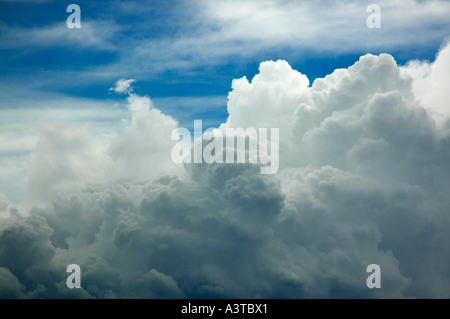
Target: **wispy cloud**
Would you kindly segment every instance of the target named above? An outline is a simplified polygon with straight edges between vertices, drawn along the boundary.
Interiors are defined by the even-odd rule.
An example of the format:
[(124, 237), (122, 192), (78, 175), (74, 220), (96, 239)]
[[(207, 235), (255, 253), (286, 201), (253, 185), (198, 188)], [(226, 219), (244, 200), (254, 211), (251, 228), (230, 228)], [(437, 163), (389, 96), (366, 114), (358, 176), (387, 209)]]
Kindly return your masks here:
[[(366, 20), (369, 15), (365, 10), (372, 1), (289, 1), (279, 0), (210, 1), (198, 0), (178, 2), (159, 6), (145, 4), (141, 2), (111, 3), (108, 9), (121, 23), (111, 20), (82, 21), (82, 29), (67, 29), (65, 22), (35, 29), (3, 25), (0, 35), (0, 48), (18, 48), (67, 47), (94, 50), (109, 50), (115, 53), (109, 62), (75, 71), (58, 71), (58, 83), (69, 83), (74, 76), (87, 82), (93, 82), (99, 79), (110, 81), (120, 78), (153, 79), (164, 72), (172, 72), (181, 76), (207, 68), (238, 62), (258, 61), (272, 56), (292, 60), (300, 60), (319, 55), (332, 56), (351, 53), (435, 50), (450, 33), (450, 2), (438, 0), (421, 1), (411, 0), (396, 2), (380, 0), (382, 28), (378, 29), (367, 29)], [(165, 18), (155, 16), (163, 6)]]
[(120, 27), (112, 21), (83, 21), (81, 29), (69, 29), (64, 22), (59, 23), (48, 26), (36, 28), (12, 27), (5, 25), (1, 25), (0, 40), (0, 49), (36, 48), (51, 47), (64, 47), (69, 46), (73, 49), (115, 50), (116, 47), (112, 40), (116, 34), (120, 31)]
[[(367, 29), (366, 20), (369, 14), (365, 10), (372, 1), (251, 1), (220, 1), (216, 2), (200, 0), (182, 5), (183, 15), (179, 15), (180, 8), (175, 7), (169, 19), (177, 19), (177, 28), (164, 36), (154, 37), (149, 34), (143, 38), (135, 38), (121, 48), (121, 58), (108, 66), (102, 66), (94, 72), (118, 75), (122, 73), (148, 75), (169, 71), (183, 72), (203, 66), (219, 65), (231, 62), (237, 59), (244, 61), (269, 52), (278, 55), (283, 51), (283, 56), (295, 58), (312, 56), (316, 54), (333, 55), (354, 52), (408, 50), (419, 47), (439, 46), (443, 39), (450, 35), (450, 2), (437, 0), (423, 1), (411, 0), (396, 2), (383, 0), (377, 2), (381, 8), (382, 27), (378, 29)], [(148, 26), (154, 26), (152, 21), (148, 21)]]

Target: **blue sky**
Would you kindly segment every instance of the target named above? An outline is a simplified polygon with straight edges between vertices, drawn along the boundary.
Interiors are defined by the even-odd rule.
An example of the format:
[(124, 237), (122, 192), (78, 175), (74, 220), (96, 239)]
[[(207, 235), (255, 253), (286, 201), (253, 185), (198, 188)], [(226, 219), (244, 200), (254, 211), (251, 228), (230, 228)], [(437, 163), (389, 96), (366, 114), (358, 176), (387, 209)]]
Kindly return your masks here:
[[(411, 59), (424, 59), (433, 60), (449, 24), (428, 22), (427, 27), (398, 16), (399, 12), (393, 12), (387, 17), (382, 16), (383, 25), (381, 29), (368, 29), (364, 23), (368, 15), (364, 1), (356, 2), (346, 13), (327, 21), (338, 26), (330, 28), (337, 34), (329, 34), (330, 39), (323, 38), (329, 30), (310, 30), (314, 25), (305, 25), (290, 15), (288, 11), (296, 2), (259, 2), (252, 2), (252, 9), (262, 11), (255, 23), (265, 27), (264, 21), (274, 17), (273, 26), (269, 24), (266, 30), (261, 30), (261, 36), (254, 36), (252, 29), (243, 29), (241, 34), (230, 25), (233, 11), (222, 3), (216, 9), (224, 11), (216, 17), (211, 16), (209, 11), (216, 11), (213, 5), (200, 1), (77, 1), (81, 8), (82, 29), (69, 29), (65, 27), (66, 7), (72, 1), (0, 1), (0, 19), (2, 28), (0, 73), (2, 82), (12, 81), (44, 91), (58, 92), (73, 96), (101, 99), (116, 98), (108, 94), (108, 89), (119, 77), (138, 79), (137, 92), (155, 97), (226, 96), (232, 79), (244, 76), (251, 78), (256, 73), (260, 62), (266, 60), (285, 59), (296, 69), (307, 75), (311, 80), (331, 73), (334, 69), (351, 65), (361, 54), (386, 52), (394, 55), (400, 64)], [(323, 2), (318, 5), (309, 5), (319, 23), (341, 7), (337, 2)], [(408, 27), (410, 32), (416, 32), (415, 27), (422, 32), (411, 40), (397, 41), (395, 33), (386, 39), (387, 26), (393, 22), (387, 19), (398, 19), (396, 26), (399, 33)], [(242, 12), (235, 23), (244, 27), (253, 22)], [(274, 45), (273, 38), (278, 36), (276, 26), (278, 18), (287, 24), (280, 27), (280, 41)], [(323, 48), (315, 45), (315, 40), (327, 44), (329, 40), (337, 42)], [(301, 36), (305, 31), (315, 34), (316, 40)], [(245, 1), (233, 3), (237, 8), (245, 7)], [(271, 16), (265, 12), (276, 9), (280, 11)], [(215, 109), (222, 118), (227, 112)]]
[[(155, 106), (178, 121), (181, 126), (191, 128), (194, 119), (202, 119), (205, 127), (218, 126), (227, 119), (227, 97), (233, 79), (245, 76), (250, 79), (256, 74), (261, 61), (282, 59), (288, 61), (293, 68), (307, 75), (310, 81), (351, 65), (364, 53), (391, 53), (401, 65), (412, 59), (432, 61), (447, 35), (450, 26), (448, 1), (402, 1), (396, 2), (380, 1), (382, 28), (370, 29), (365, 25), (368, 14), (365, 7), (373, 1), (196, 1), (76, 1), (81, 9), (81, 29), (66, 28), (67, 6), (74, 1), (28, 0), (1, 0), (0, 5), (0, 109), (7, 111), (3, 116), (3, 138), (13, 144), (0, 150), (0, 157), (18, 164), (17, 156), (23, 158), (36, 148), (39, 134), (39, 125), (47, 121), (69, 123), (89, 123), (100, 130), (117, 126), (126, 111), (123, 96), (114, 94), (108, 90), (121, 78), (136, 79), (133, 92), (151, 97)], [(17, 200), (22, 200), (26, 169), (20, 168), (20, 180), (13, 174), (16, 186), (8, 182), (0, 191)], [(20, 111), (36, 119), (32, 123), (24, 121)], [(11, 139), (24, 137), (16, 142)]]

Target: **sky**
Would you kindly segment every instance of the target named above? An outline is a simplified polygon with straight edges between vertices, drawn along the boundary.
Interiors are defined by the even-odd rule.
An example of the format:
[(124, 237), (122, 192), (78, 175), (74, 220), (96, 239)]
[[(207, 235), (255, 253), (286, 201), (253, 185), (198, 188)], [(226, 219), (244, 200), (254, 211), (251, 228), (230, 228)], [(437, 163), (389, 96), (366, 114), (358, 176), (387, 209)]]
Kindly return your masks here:
[[(0, 298), (375, 298), (450, 298), (450, 231), (450, 103), (450, 1), (431, 0), (367, 1), (236, 0), (224, 1), (76, 1), (81, 9), (81, 28), (67, 28), (67, 6), (74, 1), (40, 0), (0, 0)], [(224, 132), (228, 128), (280, 128), (279, 170), (273, 175), (261, 175), (258, 164), (176, 164), (171, 160), (172, 132), (184, 128), (192, 132), (195, 119)], [(69, 289), (66, 285), (66, 266), (73, 263), (81, 265), (82, 289)], [(366, 288), (366, 266), (373, 263), (381, 265), (382, 289)], [(380, 8), (380, 28), (369, 28), (367, 6), (375, 2)]]

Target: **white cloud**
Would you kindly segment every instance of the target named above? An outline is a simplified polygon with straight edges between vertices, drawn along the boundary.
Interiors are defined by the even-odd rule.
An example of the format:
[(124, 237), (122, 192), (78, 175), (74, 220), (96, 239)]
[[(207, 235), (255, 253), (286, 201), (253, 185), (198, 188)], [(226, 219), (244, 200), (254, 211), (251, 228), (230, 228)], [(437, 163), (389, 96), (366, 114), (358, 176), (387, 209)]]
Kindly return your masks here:
[[(393, 297), (446, 298), (450, 296), (448, 269), (450, 265), (449, 234), (449, 183), (450, 137), (448, 128), (434, 124), (433, 114), (424, 107), (419, 85), (387, 53), (378, 56), (367, 54), (347, 69), (339, 69), (323, 79), (316, 79), (310, 87), (308, 79), (281, 60), (262, 63), (258, 74), (250, 81), (244, 78), (233, 81), (228, 104), (229, 117), (224, 126), (279, 127), (283, 143), (280, 152), (281, 168), (277, 175), (261, 175), (257, 166), (248, 164), (189, 164), (182, 175), (170, 161), (170, 134), (178, 123), (154, 107), (148, 97), (129, 94), (127, 103), (131, 118), (115, 136), (107, 138), (82, 128), (48, 129), (32, 163), (29, 186), (35, 197), (52, 205), (33, 208), (28, 217), (13, 216), (0, 232), (0, 284), (2, 296), (111, 298), (115, 297), (266, 298), (389, 298)], [(83, 270), (82, 289), (68, 290), (65, 286), (65, 266), (77, 262)], [(373, 263), (379, 264), (382, 272), (382, 289), (369, 290), (366, 286), (366, 266)], [(444, 61), (448, 46), (429, 67), (432, 71)], [(427, 107), (441, 109), (446, 101), (439, 98)], [(434, 77), (425, 84), (439, 87)], [(13, 205), (0, 203), (5, 211)]]
[[(16, 204), (28, 199), (25, 193), (27, 176), (30, 168), (30, 155), (36, 152), (37, 148), (45, 142), (42, 135), (49, 137), (53, 134), (71, 134), (75, 136), (79, 133), (88, 139), (87, 144), (92, 142), (93, 149), (97, 148), (99, 153), (106, 150), (105, 143), (110, 143), (113, 138), (124, 131), (130, 123), (132, 116), (128, 107), (134, 110), (142, 109), (144, 111), (153, 108), (152, 101), (167, 113), (176, 115), (181, 121), (182, 126), (188, 127), (192, 126), (191, 118), (201, 116), (205, 109), (224, 107), (226, 103), (226, 96), (200, 97), (170, 97), (151, 99), (131, 94), (126, 100), (130, 103), (113, 100), (98, 101), (93, 99), (77, 98), (55, 93), (46, 93), (27, 87), (18, 87), (0, 83), (0, 97), (2, 104), (0, 111), (0, 183), (0, 192), (4, 192), (9, 200)], [(217, 126), (217, 120), (212, 121), (204, 121), (205, 127)], [(154, 169), (142, 160), (142, 166), (147, 166), (148, 171)], [(115, 154), (124, 161), (127, 154)], [(145, 133), (141, 136), (151, 139), (150, 133)], [(126, 177), (126, 168), (120, 169)], [(142, 115), (135, 114), (134, 118), (142, 118)], [(76, 154), (79, 150), (75, 149), (72, 153)], [(132, 154), (127, 161), (132, 161)], [(134, 134), (142, 134), (135, 130)], [(148, 149), (141, 154), (151, 151)], [(46, 193), (44, 189), (39, 191)], [(148, 175), (144, 173), (143, 178)], [(159, 112), (155, 110), (150, 112)]]
[(11, 201), (18, 203), (25, 200), (26, 178), (29, 168), (29, 157), (38, 147), (41, 128), (50, 125), (69, 128), (79, 128), (83, 126), (96, 133), (106, 136), (115, 134), (122, 120), (126, 116), (126, 112), (113, 101), (98, 101), (91, 99), (73, 98), (62, 94), (46, 93), (20, 86), (14, 86), (3, 83), (0, 86), (0, 97), (2, 104), (0, 111), (0, 192), (4, 192)]
[[(170, 152), (172, 145), (166, 139), (177, 126), (177, 122), (153, 107), (149, 97), (130, 94), (127, 99), (127, 106), (131, 117), (130, 122), (123, 122), (123, 134), (98, 134), (86, 127), (71, 129), (55, 126), (44, 127), (40, 149), (31, 157), (31, 167), (27, 182), (29, 195), (36, 201), (52, 201), (59, 197), (84, 188), (89, 184), (110, 182), (129, 179), (140, 179), (144, 180), (156, 177), (162, 174), (177, 173), (182, 169), (170, 161)], [(46, 187), (42, 189), (41, 184), (45, 183)]]
[(109, 90), (119, 94), (128, 94), (132, 92), (133, 91), (133, 87), (130, 85), (136, 81), (135, 79), (120, 79), (113, 85), (115, 86), (109, 89)]
[(447, 44), (442, 47), (434, 62), (419, 61), (415, 60), (409, 62), (402, 70), (404, 72), (413, 78), (413, 91), (416, 96), (429, 111), (436, 122), (441, 125), (450, 117), (450, 85), (448, 71), (450, 68), (450, 46)]
[[(156, 19), (148, 19), (145, 15), (162, 9), (155, 5), (137, 2), (113, 3), (108, 9), (120, 16), (125, 12), (141, 12), (142, 21), (131, 20), (130, 24), (119, 26), (113, 21), (82, 21), (82, 29), (68, 29), (64, 22), (35, 29), (3, 25), (0, 37), (0, 48), (6, 49), (27, 47), (32, 48), (68, 46), (72, 49), (110, 50), (118, 53), (112, 62), (77, 71), (64, 71), (64, 83), (70, 83), (75, 75), (86, 81), (96, 81), (100, 78), (109, 80), (125, 76), (136, 78), (155, 78), (158, 74), (171, 71), (183, 76), (188, 72), (199, 72), (205, 66), (220, 65), (235, 61), (237, 57), (254, 61), (264, 56), (277, 56), (296, 61), (319, 55), (351, 54), (355, 52), (404, 52), (408, 50), (420, 50), (424, 52), (439, 45), (449, 34), (450, 24), (448, 17), (450, 13), (449, 1), (433, 0), (425, 1), (411, 0), (395, 2), (385, 0), (376, 2), (381, 8), (382, 28), (369, 30), (366, 25), (367, 14), (366, 9), (372, 1), (267, 1), (225, 1), (215, 2), (201, 0), (178, 3), (164, 9), (166, 19), (171, 21), (170, 32), (157, 36), (151, 31), (159, 29), (167, 22)], [(58, 72), (58, 82), (51, 85), (61, 85), (62, 72)], [(40, 79), (47, 82), (48, 72)]]
[(349, 52), (360, 49), (367, 50), (386, 47), (387, 44), (390, 48), (420, 43), (424, 44), (433, 41), (441, 42), (443, 37), (447, 36), (449, 23), (447, 18), (450, 11), (450, 4), (446, 1), (419, 1), (411, 0), (398, 2), (386, 1), (377, 1), (381, 9), (382, 28), (375, 30), (369, 30), (366, 25), (366, 20), (369, 15), (365, 10), (372, 1), (294, 1), (272, 0), (256, 1), (249, 0), (243, 1), (233, 0), (215, 4), (206, 0), (201, 0), (198, 5), (200, 9), (198, 15), (205, 21), (203, 25), (219, 31), (217, 33), (224, 42), (232, 41), (243, 44), (248, 49), (259, 50), (269, 47), (285, 46), (298, 48), (303, 51), (305, 47), (316, 51)]
[(69, 29), (64, 20), (60, 23), (37, 28), (11, 27), (1, 22), (2, 31), (0, 34), (0, 49), (12, 49), (28, 47), (64, 47), (69, 45), (73, 48), (84, 49), (88, 48), (98, 50), (113, 50), (117, 49), (112, 41), (115, 35), (120, 31), (120, 27), (112, 21), (91, 21), (83, 20), (81, 29)]
[(365, 8), (374, 1), (328, 1), (238, 0), (213, 2), (205, 0), (187, 2), (173, 8), (177, 28), (175, 33), (167, 36), (154, 38), (150, 35), (146, 37), (132, 40), (129, 45), (123, 46), (126, 51), (120, 60), (107, 66), (100, 66), (95, 72), (114, 74), (143, 74), (150, 76), (169, 70), (182, 73), (202, 66), (222, 64), (235, 61), (236, 55), (241, 59), (252, 58), (283, 53), (283, 57), (292, 59), (307, 58), (317, 54), (332, 55), (359, 52), (377, 51), (392, 52), (404, 50), (416, 50), (438, 46), (449, 34), (450, 24), (450, 5), (448, 1), (435, 0), (423, 1), (411, 0), (396, 2), (385, 0), (376, 2), (381, 8), (382, 27), (378, 29), (369, 29), (366, 24), (366, 20), (369, 15)]

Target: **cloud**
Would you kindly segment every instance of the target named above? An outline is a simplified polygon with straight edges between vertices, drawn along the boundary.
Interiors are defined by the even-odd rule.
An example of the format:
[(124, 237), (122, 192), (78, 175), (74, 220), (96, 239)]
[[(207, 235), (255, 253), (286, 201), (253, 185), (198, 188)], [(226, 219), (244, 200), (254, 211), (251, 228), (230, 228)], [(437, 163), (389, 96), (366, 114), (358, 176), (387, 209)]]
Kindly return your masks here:
[[(444, 99), (426, 100), (419, 92), (425, 92), (405, 68), (400, 68), (392, 56), (366, 54), (348, 69), (337, 69), (331, 74), (310, 84), (308, 79), (283, 60), (261, 62), (259, 73), (250, 81), (245, 78), (233, 80), (228, 103), (229, 118), (221, 127), (280, 127), (280, 171), (274, 175), (261, 175), (257, 164), (186, 164), (182, 172), (170, 162), (170, 135), (178, 123), (154, 107), (150, 98), (132, 93), (127, 97), (130, 118), (116, 135), (109, 139), (84, 128), (47, 128), (32, 162), (28, 183), (30, 191), (39, 202), (26, 216), (10, 214), (0, 231), (0, 284), (2, 297), (143, 298), (401, 298), (446, 298), (450, 296), (448, 269), (450, 265), (449, 211), (450, 141), (448, 126), (437, 125), (432, 110), (446, 108)], [(82, 288), (69, 290), (65, 285), (65, 268), (72, 263), (80, 264), (82, 273)], [(373, 262), (381, 266), (382, 289), (368, 289), (366, 267)], [(437, 72), (449, 53), (446, 45), (429, 68)], [(441, 87), (434, 74), (426, 84)], [(12, 211), (14, 204), (2, 203), (0, 209)]]
[[(100, 66), (97, 72), (116, 74), (144, 74), (150, 77), (167, 71), (178, 72), (182, 75), (189, 70), (196, 70), (200, 67), (232, 63), (237, 59), (260, 59), (265, 56), (282, 56), (293, 60), (304, 59), (319, 55), (325, 56), (358, 52), (395, 52), (423, 48), (427, 49), (437, 47), (448, 34), (450, 7), (449, 1), (434, 0), (424, 1), (411, 0), (398, 2), (384, 1), (377, 2), (381, 9), (382, 28), (378, 29), (369, 29), (365, 23), (369, 15), (365, 8), (374, 1), (298, 1), (270, 0), (221, 1), (217, 3), (209, 1), (182, 2), (172, 8), (167, 19), (176, 20), (172, 33), (159, 37), (153, 37), (151, 33), (135, 38), (128, 45), (123, 47), (126, 52), (118, 61), (107, 66)], [(158, 21), (149, 21), (146, 29), (153, 29)]]
[[(28, 193), (35, 201), (51, 201), (62, 195), (81, 189), (92, 183), (103, 183), (127, 179), (149, 179), (162, 174), (177, 173), (181, 168), (170, 161), (170, 153), (172, 145), (165, 139), (177, 126), (177, 122), (153, 107), (149, 97), (130, 94), (127, 98), (127, 105), (130, 115), (129, 119), (123, 119), (122, 134), (113, 133), (107, 134), (97, 134), (87, 127), (81, 127), (70, 129), (60, 126), (48, 126), (43, 129), (43, 137), (39, 151), (31, 156), (31, 166), (27, 180)], [(42, 189), (41, 184), (45, 183), (46, 187)]]
[(1, 22), (2, 30), (0, 34), (0, 48), (5, 50), (8, 49), (28, 48), (33, 47), (39, 48), (52, 47), (64, 47), (69, 46), (76, 49), (92, 49), (101, 51), (108, 50), (114, 51), (116, 48), (112, 41), (117, 33), (120, 31), (120, 27), (112, 21), (89, 21), (83, 20), (80, 29), (70, 29), (66, 26), (65, 21), (55, 24), (37, 28), (11, 27)]
[(2, 129), (0, 133), (0, 190), (6, 194), (9, 199), (15, 203), (19, 203), (25, 200), (26, 179), (30, 166), (30, 155), (37, 150), (42, 132), (43, 127), (53, 126), (80, 129), (82, 128), (102, 133), (104, 139), (115, 134), (123, 119), (127, 117), (127, 111), (121, 104), (111, 100), (101, 101), (90, 99), (69, 97), (63, 94), (47, 93), (41, 92), (24, 85), (15, 85), (0, 83), (0, 98), (2, 102), (0, 109), (0, 125)]
[(130, 85), (136, 81), (135, 79), (121, 79), (117, 81), (116, 82), (114, 86), (115, 87), (110, 88), (109, 90), (119, 94), (128, 94), (132, 92), (133, 90), (132, 86)]
[(407, 65), (402, 68), (402, 71), (413, 78), (413, 91), (430, 113), (435, 121), (439, 124), (443, 124), (450, 116), (450, 108), (447, 103), (450, 99), (450, 86), (446, 70), (450, 69), (450, 46), (444, 44), (433, 63), (415, 60), (409, 61)]
[[(367, 29), (366, 21), (369, 14), (365, 10), (372, 1), (351, 1), (335, 2), (326, 0), (313, 2), (307, 1), (254, 1), (250, 0), (242, 1), (233, 0), (214, 5), (208, 1), (202, 0), (198, 2), (201, 9), (198, 15), (204, 19), (204, 25), (217, 27), (223, 41), (239, 43), (251, 50), (261, 50), (265, 48), (282, 46), (297, 47), (301, 50), (307, 48), (314, 51), (351, 52), (357, 50), (374, 50), (378, 48), (409, 46), (416, 41), (420, 41), (424, 44), (434, 41), (440, 43), (444, 37), (448, 35), (448, 22), (445, 18), (450, 10), (450, 5), (445, 1), (417, 1), (413, 0), (400, 2), (382, 1), (377, 2), (381, 9), (382, 28), (375, 30)], [(421, 36), (428, 33), (427, 39)], [(391, 32), (394, 28), (396, 33)]]
[[(100, 65), (84, 68), (57, 70), (57, 75), (48, 77), (51, 70), (39, 75), (39, 81), (49, 83), (53, 86), (71, 86), (75, 78), (86, 83), (106, 82), (123, 77), (156, 80), (160, 74), (176, 74), (179, 79), (194, 73), (211, 74), (211, 67), (240, 61), (253, 62), (272, 57), (280, 57), (297, 63), (306, 61), (313, 57), (328, 57), (351, 55), (361, 52), (416, 52), (422, 56), (437, 48), (444, 38), (448, 37), (450, 6), (448, 1), (435, 0), (423, 1), (411, 0), (398, 2), (380, 1), (382, 25), (380, 29), (369, 29), (366, 25), (367, 13), (366, 8), (373, 1), (287, 1), (283, 0), (269, 1), (223, 1), (216, 3), (209, 1), (181, 1), (166, 7), (155, 4), (132, 1), (112, 3), (103, 10), (113, 13), (120, 25), (112, 20), (82, 20), (82, 29), (68, 29), (64, 22), (33, 28), (20, 26), (0, 25), (0, 48), (7, 50), (28, 48), (28, 55), (42, 48), (68, 47), (73, 51), (93, 50), (108, 55)], [(167, 21), (171, 21), (170, 28), (165, 28)], [(129, 19), (129, 13), (137, 19)]]

